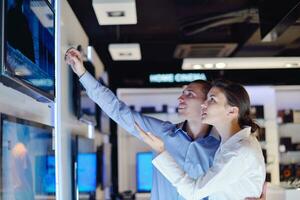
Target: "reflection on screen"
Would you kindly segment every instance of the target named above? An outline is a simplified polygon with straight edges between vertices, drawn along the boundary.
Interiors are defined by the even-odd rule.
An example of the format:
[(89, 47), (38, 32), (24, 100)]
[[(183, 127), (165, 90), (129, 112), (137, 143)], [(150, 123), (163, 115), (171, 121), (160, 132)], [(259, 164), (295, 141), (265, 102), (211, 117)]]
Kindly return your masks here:
[(54, 75), (55, 77), (54, 66), (54, 16), (53, 12), (44, 0), (6, 0), (6, 13), (5, 18), (6, 22), (5, 31), (6, 68), (11, 74), (40, 89), (51, 94), (54, 94)]
[(136, 156), (136, 169), (137, 187), (137, 191), (140, 192), (150, 192), (152, 187), (152, 163), (153, 153), (151, 152), (138, 152)]
[[(37, 190), (38, 186), (42, 186), (44, 183), (40, 176), (44, 174), (45, 166), (50, 165), (49, 170), (54, 164), (51, 160), (43, 159), (37, 160), (36, 157), (44, 157), (49, 154), (54, 155), (52, 148), (52, 136), (51, 131), (47, 130), (24, 123), (19, 123), (3, 119), (2, 124), (2, 175), (3, 195), (0, 199), (7, 200), (19, 200), (23, 199), (30, 200), (34, 200), (37, 194), (42, 194), (47, 195), (47, 190)], [(54, 173), (53, 171), (48, 173)]]
[(78, 180), (77, 185), (79, 193), (80, 192), (92, 192), (96, 190), (97, 167), (96, 158), (96, 154), (94, 153), (80, 153), (82, 154), (78, 154), (77, 161), (77, 172)]

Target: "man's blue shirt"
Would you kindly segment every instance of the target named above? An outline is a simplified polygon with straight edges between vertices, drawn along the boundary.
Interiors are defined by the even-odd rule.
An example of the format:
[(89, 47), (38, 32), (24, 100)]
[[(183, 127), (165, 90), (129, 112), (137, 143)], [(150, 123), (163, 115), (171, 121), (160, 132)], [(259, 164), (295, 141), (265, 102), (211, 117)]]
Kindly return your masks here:
[[(141, 139), (137, 131), (134, 126), (135, 121), (141, 128), (158, 136), (164, 141), (165, 148), (190, 177), (197, 179), (199, 176), (204, 174), (212, 165), (214, 155), (220, 143), (219, 138), (215, 133), (210, 133), (205, 137), (197, 139), (193, 141), (184, 130), (185, 123), (179, 124), (177, 125), (170, 122), (160, 120), (152, 117), (146, 116), (136, 111), (132, 111), (128, 106), (117, 98), (110, 90), (99, 83), (87, 72), (79, 79), (85, 88), (89, 97), (100, 106), (103, 111), (119, 125), (129, 133)], [(153, 170), (153, 182), (151, 194), (151, 200), (172, 200), (183, 199), (177, 192), (176, 190), (162, 174), (154, 167)]]

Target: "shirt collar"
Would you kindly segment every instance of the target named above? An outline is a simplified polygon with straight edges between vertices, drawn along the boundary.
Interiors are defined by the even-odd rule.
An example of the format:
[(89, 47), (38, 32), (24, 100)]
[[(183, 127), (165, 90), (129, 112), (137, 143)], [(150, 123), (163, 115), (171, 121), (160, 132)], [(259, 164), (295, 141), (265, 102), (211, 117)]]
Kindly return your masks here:
[(213, 137), (214, 138), (219, 141), (221, 140), (220, 136), (218, 132), (214, 126), (213, 126), (210, 132), (209, 136)]
[[(175, 133), (176, 132), (180, 130), (182, 130), (185, 134), (185, 135), (189, 137), (189, 135), (188, 135), (186, 130), (187, 120), (186, 120), (182, 122), (177, 124), (176, 127)], [(212, 137), (217, 140), (220, 141), (221, 139), (219, 134), (215, 128), (213, 126), (212, 129), (211, 129), (209, 134), (205, 137)]]
[(224, 141), (226, 142), (220, 145), (227, 145), (234, 144), (250, 136), (251, 134), (251, 127), (247, 126), (246, 127), (242, 129), (238, 132), (232, 136), (226, 141)]

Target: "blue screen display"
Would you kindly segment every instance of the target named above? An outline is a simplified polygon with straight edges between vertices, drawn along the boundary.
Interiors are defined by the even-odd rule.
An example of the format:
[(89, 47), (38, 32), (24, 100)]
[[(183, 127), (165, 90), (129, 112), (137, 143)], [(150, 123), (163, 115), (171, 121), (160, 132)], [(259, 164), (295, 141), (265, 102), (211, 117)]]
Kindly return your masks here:
[(0, 117), (2, 144), (2, 152), (1, 163), (2, 175), (1, 179), (3, 188), (1, 188), (4, 192), (0, 194), (0, 199), (4, 200), (19, 199), (34, 200), (36, 195), (55, 195), (55, 167), (54, 156), (54, 151), (52, 148), (52, 128), (47, 126), (1, 114)]
[(94, 192), (96, 190), (97, 172), (97, 167), (96, 154), (94, 153), (79, 153), (77, 157), (77, 183), (78, 191), (82, 193)]
[(42, 194), (48, 194), (55, 193), (56, 188), (55, 187), (55, 159), (54, 155), (46, 155), (44, 156), (37, 156), (35, 159), (36, 167), (35, 171), (36, 175), (36, 179), (35, 179), (39, 184), (36, 185), (36, 189), (37, 193)]
[(153, 168), (152, 164), (153, 154), (152, 152), (140, 152), (136, 154), (136, 165), (137, 191), (140, 192), (150, 192), (152, 188), (152, 172)]
[(5, 70), (5, 74), (16, 77), (24, 82), (49, 94), (54, 95), (55, 81), (55, 58), (54, 43), (55, 39), (54, 34), (54, 13), (46, 2), (49, 0), (6, 0), (5, 11)]

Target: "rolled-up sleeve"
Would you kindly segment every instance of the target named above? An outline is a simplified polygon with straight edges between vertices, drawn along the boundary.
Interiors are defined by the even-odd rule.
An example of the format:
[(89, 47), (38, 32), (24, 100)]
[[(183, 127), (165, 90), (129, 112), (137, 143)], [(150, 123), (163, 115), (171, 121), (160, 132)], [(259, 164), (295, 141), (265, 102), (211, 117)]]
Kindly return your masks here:
[(123, 128), (128, 132), (137, 137), (141, 139), (137, 131), (134, 126), (135, 121), (140, 127), (146, 131), (152, 132), (154, 134), (158, 136), (162, 136), (169, 129), (172, 124), (170, 122), (166, 122), (155, 118), (143, 115), (141, 113), (131, 110), (124, 102), (120, 101), (112, 91), (108, 88), (104, 86), (95, 79), (89, 72), (85, 72), (79, 79), (84, 88), (85, 88), (88, 95), (95, 103), (97, 103), (104, 112), (119, 125)]
[(251, 162), (255, 159), (251, 159), (247, 161), (245, 160), (244, 156), (233, 154), (228, 155), (219, 160), (213, 167), (211, 167), (205, 175), (200, 177), (196, 180), (191, 178), (184, 172), (170, 155), (169, 153), (165, 151), (156, 157), (153, 161), (154, 166), (168, 179), (177, 190), (180, 195), (187, 199), (192, 200), (198, 200), (217, 193), (231, 194), (230, 199), (243, 199), (249, 197), (260, 197), (262, 190), (262, 185), (264, 181), (264, 175), (257, 174), (259, 181), (254, 180), (242, 181), (241, 180), (240, 184), (244, 184), (246, 188), (249, 188), (249, 190), (243, 191), (236, 191), (233, 193), (227, 190), (232, 190), (229, 186), (237, 183), (238, 179), (244, 175), (248, 169), (247, 167), (247, 163)]

